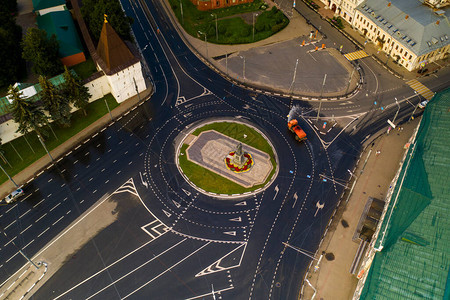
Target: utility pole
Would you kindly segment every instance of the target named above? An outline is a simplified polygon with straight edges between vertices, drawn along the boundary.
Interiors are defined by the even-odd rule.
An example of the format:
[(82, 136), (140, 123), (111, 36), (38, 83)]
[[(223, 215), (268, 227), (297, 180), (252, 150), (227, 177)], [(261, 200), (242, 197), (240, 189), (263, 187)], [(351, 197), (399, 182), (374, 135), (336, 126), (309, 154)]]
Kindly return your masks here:
[(398, 107), (397, 111), (393, 119), (392, 123), (394, 123), (399, 112), (400, 108), (400, 106), (397, 100), (397, 98), (395, 98), (395, 101)]
[(255, 29), (255, 15), (258, 16), (258, 14), (253, 14), (253, 37), (252, 41), (254, 41)]
[(216, 33), (216, 41), (218, 41), (218, 25), (217, 14), (211, 14), (211, 16), (215, 16)]
[(245, 84), (245, 57), (243, 56), (241, 56), (239, 57), (243, 59), (243, 81)]
[(40, 142), (49, 156), (51, 160), (51, 161), (54, 165), (54, 160), (50, 153), (45, 145), (45, 144), (42, 139), (39, 133), (37, 135)]
[(138, 101), (141, 102), (141, 100), (140, 95), (138, 91), (138, 87), (134, 76), (133, 79), (135, 87), (136, 92), (138, 97)]
[(183, 11), (182, 0), (180, 0), (180, 7), (181, 13), (182, 23), (184, 26), (184, 18)]
[(296, 73), (298, 64), (298, 58), (297, 58), (294, 70), (293, 78), (290, 88), (290, 92), (293, 93), (293, 88), (295, 81), (296, 77)]
[(416, 105), (408, 121), (411, 121), (413, 118), (414, 114), (418, 107), (420, 103), (420, 98), (419, 94), (415, 91), (413, 92), (418, 96), (419, 100), (418, 104)]
[(352, 72), (349, 79), (347, 87), (345, 94), (347, 94), (350, 86), (353, 75), (355, 71), (355, 68), (353, 68)]
[(228, 76), (228, 55), (226, 52), (226, 73)]
[(319, 101), (319, 107), (316, 119), (317, 121), (319, 118), (322, 102), (321, 98), (322, 98), (324, 87), (326, 81), (327, 73), (326, 75), (325, 73), (323, 82), (320, 96)]
[(204, 33), (200, 31), (197, 32), (201, 35), (204, 35), (205, 39), (205, 46), (206, 52), (206, 56), (207, 60), (209, 58), (207, 44), (207, 37), (206, 33)]
[(2, 170), (13, 184), (18, 188), (19, 188), (19, 187), (9, 174), (8, 174), (1, 164), (0, 163), (0, 167)]
[(26, 256), (23, 252), (14, 242), (14, 241), (9, 238), (3, 228), (4, 227), (0, 227), (1, 230), (4, 235), (8, 240), (10, 242), (16, 247), (21, 255), (26, 259), (37, 269), (39, 269), (39, 268), (31, 259)]

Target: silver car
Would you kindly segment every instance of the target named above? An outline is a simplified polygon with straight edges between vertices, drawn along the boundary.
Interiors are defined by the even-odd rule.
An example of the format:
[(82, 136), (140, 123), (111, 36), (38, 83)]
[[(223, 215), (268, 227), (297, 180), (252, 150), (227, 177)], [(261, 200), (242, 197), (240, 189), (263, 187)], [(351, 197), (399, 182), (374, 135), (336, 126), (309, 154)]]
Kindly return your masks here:
[(9, 204), (10, 203), (14, 202), (16, 200), (25, 193), (24, 192), (21, 188), (20, 188), (16, 190), (12, 192), (12, 193), (5, 197), (5, 202)]

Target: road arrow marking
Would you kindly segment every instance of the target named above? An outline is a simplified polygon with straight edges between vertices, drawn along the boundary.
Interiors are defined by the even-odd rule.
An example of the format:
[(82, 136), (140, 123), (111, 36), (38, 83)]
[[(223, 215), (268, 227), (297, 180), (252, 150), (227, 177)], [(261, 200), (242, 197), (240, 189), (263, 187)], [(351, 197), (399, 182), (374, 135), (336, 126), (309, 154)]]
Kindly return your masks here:
[(224, 234), (233, 235), (231, 236), (236, 236), (236, 231), (230, 231), (228, 232), (224, 232)]
[(237, 217), (237, 218), (228, 219), (231, 221), (242, 222), (242, 221), (241, 217)]
[(247, 205), (246, 201), (241, 201), (243, 202), (236, 203), (235, 206), (243, 206)]
[(141, 181), (143, 185), (147, 188), (148, 188), (148, 183), (143, 179), (142, 174), (143, 173), (139, 172)]
[(296, 192), (293, 197), (294, 199), (295, 200), (293, 205), (292, 207), (293, 209), (296, 204), (298, 197)]
[(166, 215), (167, 217), (171, 217), (171, 214), (168, 212), (164, 210), (162, 210)]
[(190, 196), (192, 194), (190, 192), (182, 188), (182, 189), (184, 192), (184, 194), (185, 192), (187, 196)]
[(180, 208), (181, 205), (177, 202), (173, 200), (172, 201), (177, 208)]
[(274, 189), (276, 193), (273, 199), (274, 201), (279, 191), (278, 185), (276, 185), (276, 187)]
[(315, 218), (317, 214), (319, 210), (319, 209), (323, 209), (324, 205), (324, 203), (322, 204), (321, 205), (319, 201), (317, 201), (316, 205), (317, 209), (315, 214), (314, 216)]

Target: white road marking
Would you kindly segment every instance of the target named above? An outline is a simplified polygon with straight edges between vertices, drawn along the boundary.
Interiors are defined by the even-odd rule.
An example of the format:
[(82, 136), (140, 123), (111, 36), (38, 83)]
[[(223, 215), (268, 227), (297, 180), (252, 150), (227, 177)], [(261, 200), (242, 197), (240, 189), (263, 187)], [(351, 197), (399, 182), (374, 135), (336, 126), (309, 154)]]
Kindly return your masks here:
[(47, 215), (47, 213), (46, 213), (43, 215), (34, 222), (36, 223)]
[(46, 229), (37, 236), (38, 237), (42, 236), (44, 233), (50, 229), (50, 227), (47, 227)]
[(19, 220), (21, 218), (29, 212), (32, 210), (30, 209), (24, 213), (20, 216), (19, 215)]
[(32, 224), (29, 225), (29, 226), (20, 232), (20, 234), (22, 234), (32, 226)]
[[(73, 287), (66, 291), (62, 294), (57, 296), (54, 300), (58, 299), (91, 279), (96, 276), (108, 269), (139, 250), (146, 246), (153, 241), (153, 240), (146, 243), (129, 253), (124, 256), (106, 267), (89, 277), (84, 280)], [(176, 244), (165, 250), (161, 253), (156, 256), (155, 256), (149, 261), (145, 263), (147, 263), (155, 259), (169, 251), (183, 242), (187, 240), (186, 238)]]
[(51, 207), (50, 212), (52, 211), (62, 203), (60, 202), (52, 208)]
[[(147, 285), (164, 274), (172, 269), (187, 259), (191, 256), (210, 244), (212, 242), (209, 242), (204, 245), (188, 255), (181, 260), (176, 263), (166, 270), (145, 283), (135, 290), (130, 293), (121, 299), (125, 299), (127, 298)], [(127, 274), (122, 277), (129, 275)], [(121, 279), (123, 278), (119, 278), (119, 280)], [(115, 282), (111, 283), (114, 284)], [(86, 299), (90, 299), (90, 296), (89, 298)]]
[(53, 226), (59, 222), (60, 220), (64, 218), (64, 216), (61, 217), (56, 221), (51, 225)]

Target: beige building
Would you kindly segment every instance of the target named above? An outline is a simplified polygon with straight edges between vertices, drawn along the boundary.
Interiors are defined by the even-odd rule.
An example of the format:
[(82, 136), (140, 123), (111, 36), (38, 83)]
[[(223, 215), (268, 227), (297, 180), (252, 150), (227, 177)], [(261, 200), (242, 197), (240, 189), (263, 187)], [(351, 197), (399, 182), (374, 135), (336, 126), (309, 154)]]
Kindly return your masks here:
[[(385, 52), (396, 62), (410, 71), (423, 67), (427, 64), (444, 58), (448, 55), (450, 47), (450, 24), (448, 20), (450, 16), (449, 9), (441, 10), (431, 7), (429, 3), (425, 4), (417, 0), (367, 0), (359, 5), (356, 9), (352, 25), (355, 29), (359, 31), (370, 41), (376, 44), (380, 50)], [(437, 1), (441, 8), (445, 1)]]
[(365, 0), (320, 0), (330, 9), (335, 13), (335, 15), (339, 16), (348, 22), (348, 23), (352, 24), (354, 17), (355, 12), (355, 8)]

